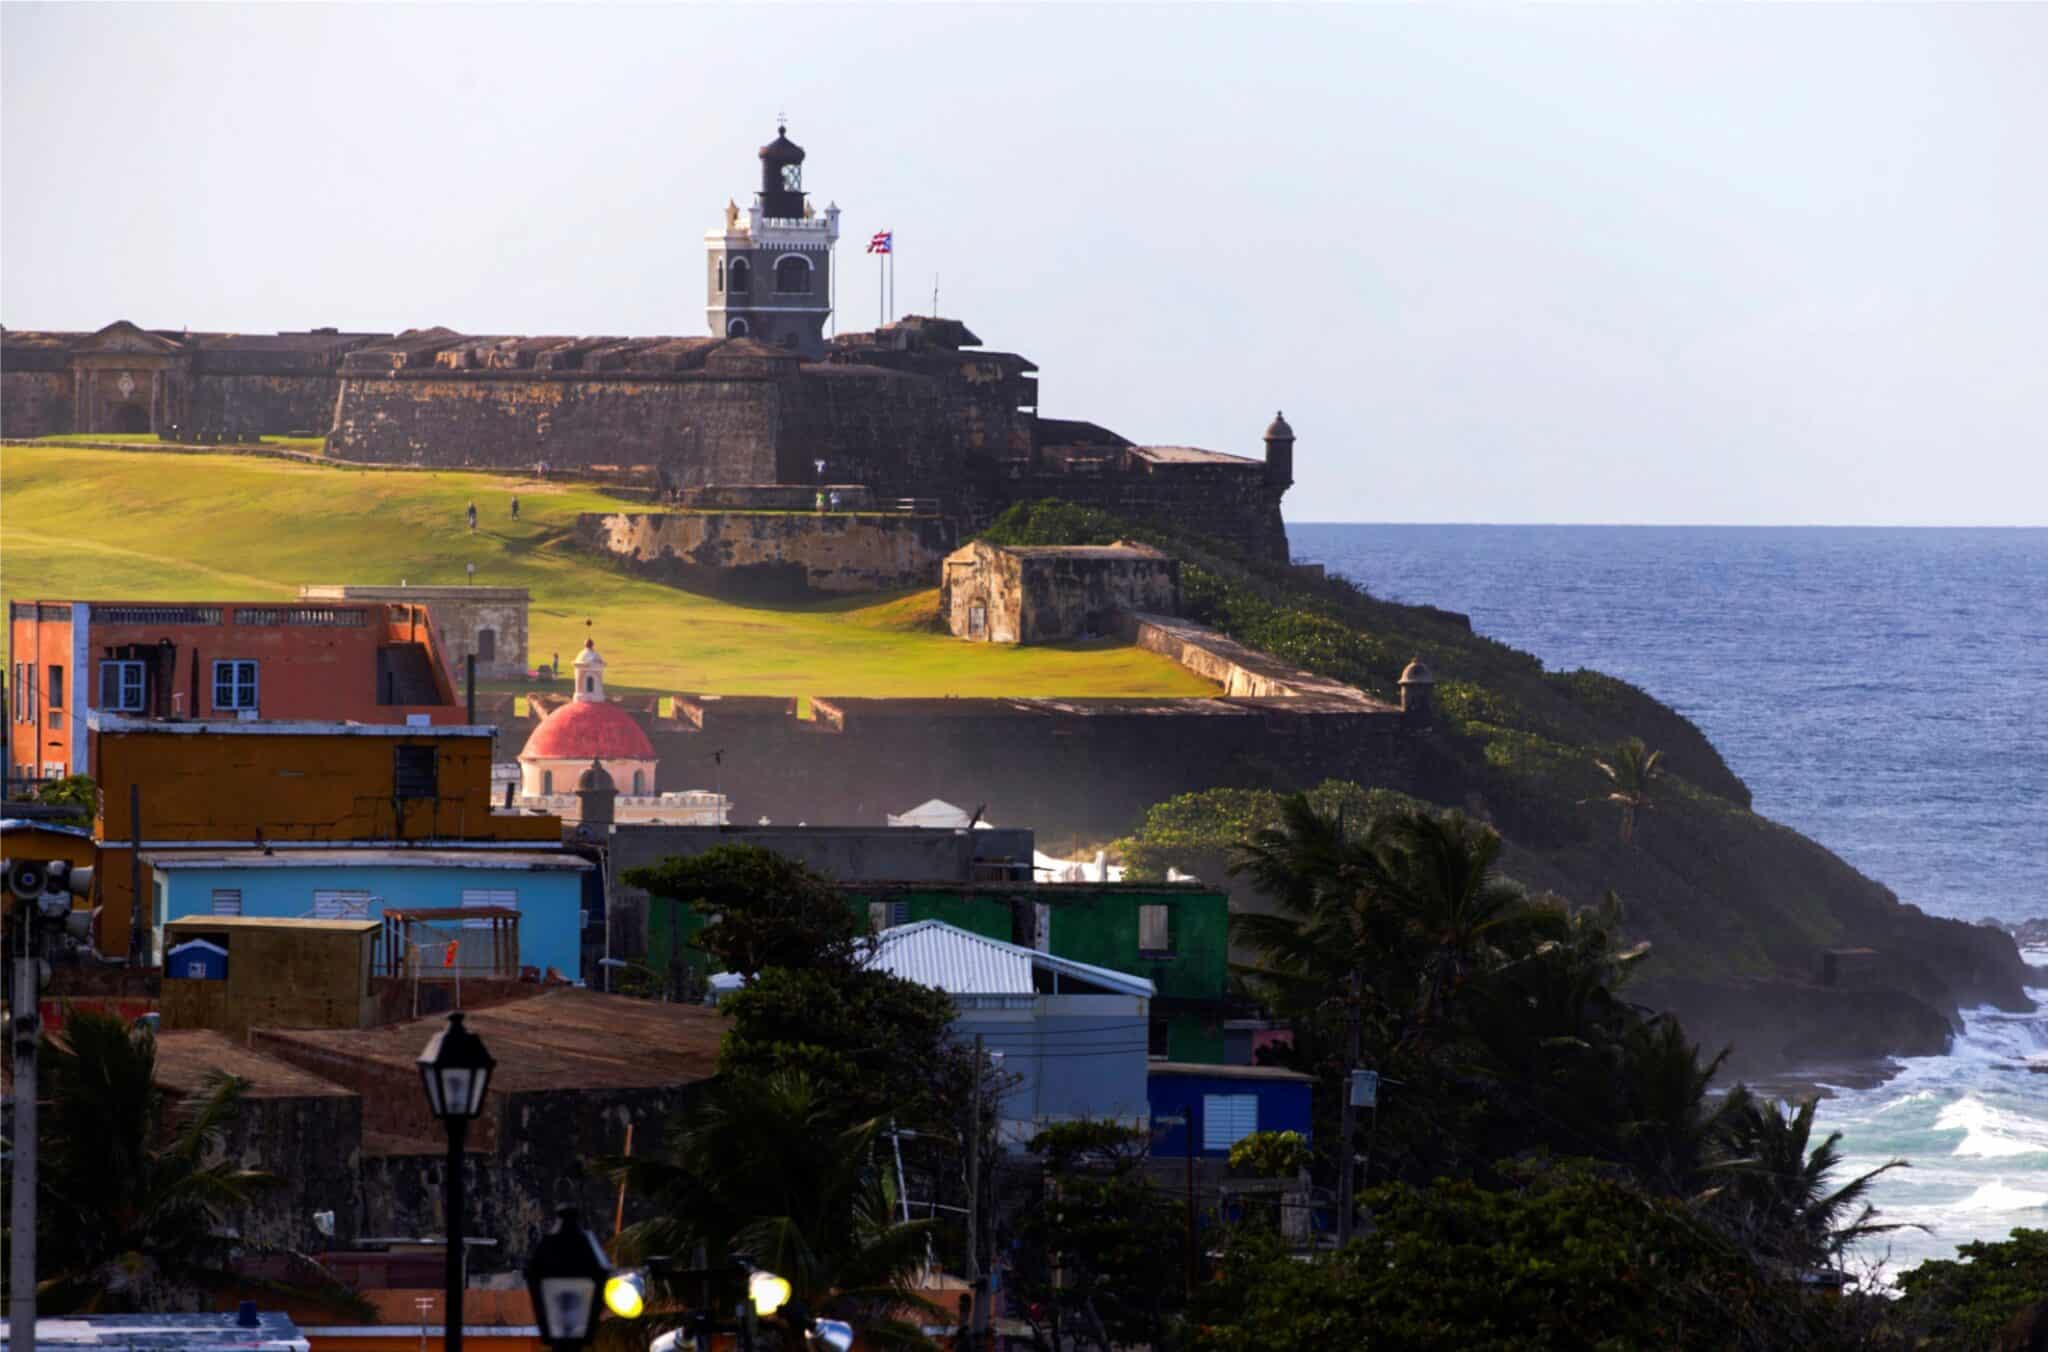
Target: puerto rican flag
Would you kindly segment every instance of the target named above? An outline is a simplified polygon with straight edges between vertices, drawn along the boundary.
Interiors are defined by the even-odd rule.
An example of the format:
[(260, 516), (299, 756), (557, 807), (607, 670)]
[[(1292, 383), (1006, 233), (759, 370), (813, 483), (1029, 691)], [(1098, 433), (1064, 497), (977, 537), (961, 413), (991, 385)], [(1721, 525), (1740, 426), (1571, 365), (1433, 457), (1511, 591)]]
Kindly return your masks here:
[(893, 254), (893, 231), (883, 230), (875, 233), (871, 238), (865, 251), (871, 254)]

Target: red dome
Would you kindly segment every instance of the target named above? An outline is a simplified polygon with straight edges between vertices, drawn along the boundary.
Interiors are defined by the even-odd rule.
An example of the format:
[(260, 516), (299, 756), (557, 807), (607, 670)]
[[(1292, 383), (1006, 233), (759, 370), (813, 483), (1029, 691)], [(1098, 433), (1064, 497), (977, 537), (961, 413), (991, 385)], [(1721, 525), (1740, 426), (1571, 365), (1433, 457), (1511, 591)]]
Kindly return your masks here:
[(520, 755), (520, 759), (590, 760), (594, 758), (652, 760), (656, 756), (648, 738), (630, 714), (615, 704), (593, 701), (572, 701), (545, 718), (534, 730)]

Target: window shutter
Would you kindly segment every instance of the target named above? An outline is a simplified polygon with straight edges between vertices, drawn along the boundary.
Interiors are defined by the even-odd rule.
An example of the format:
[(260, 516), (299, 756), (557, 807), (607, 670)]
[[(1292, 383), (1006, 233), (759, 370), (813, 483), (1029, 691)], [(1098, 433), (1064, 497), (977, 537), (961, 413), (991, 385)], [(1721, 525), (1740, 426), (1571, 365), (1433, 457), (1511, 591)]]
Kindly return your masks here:
[(1172, 951), (1170, 916), (1170, 907), (1160, 904), (1146, 904), (1139, 907), (1139, 947), (1142, 953), (1165, 953)]
[(218, 916), (240, 916), (242, 912), (242, 897), (240, 889), (213, 889), (211, 896), (211, 914)]
[(1224, 1151), (1259, 1128), (1256, 1095), (1222, 1095), (1208, 1094), (1203, 1097), (1202, 1142), (1204, 1151)]
[(314, 894), (314, 917), (321, 919), (368, 919), (370, 894), (365, 891), (316, 890)]

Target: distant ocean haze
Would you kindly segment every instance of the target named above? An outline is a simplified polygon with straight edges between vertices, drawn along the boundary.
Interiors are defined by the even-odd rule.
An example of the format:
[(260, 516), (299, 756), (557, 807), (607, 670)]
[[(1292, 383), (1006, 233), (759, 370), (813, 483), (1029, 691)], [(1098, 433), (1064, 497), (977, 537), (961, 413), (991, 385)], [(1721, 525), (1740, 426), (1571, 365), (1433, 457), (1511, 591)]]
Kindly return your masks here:
[[(1630, 681), (1695, 721), (1753, 792), (1755, 811), (1809, 835), (1925, 911), (1978, 922), (2048, 915), (2048, 530), (1288, 524), (1292, 551), (1390, 600), (1431, 604), (1469, 614), (1476, 630), (1538, 656), (1551, 671), (1590, 667)], [(1875, 1090), (1843, 1091), (1822, 1107), (1823, 1129), (1844, 1131), (1851, 1167), (1868, 1168), (1901, 1154), (1915, 1165), (1881, 1179), (1875, 1200), (1895, 1218), (1933, 1227), (1884, 1236), (1869, 1255), (1899, 1267), (2020, 1226), (2048, 1227), (2048, 1075), (2015, 1068), (2030, 1060), (2048, 1066), (2048, 1010), (2025, 1014), (1974, 1013), (1950, 1056), (1909, 1060), (1898, 1077)], [(2040, 997), (2048, 1000), (2048, 950), (2026, 955), (2042, 968)]]

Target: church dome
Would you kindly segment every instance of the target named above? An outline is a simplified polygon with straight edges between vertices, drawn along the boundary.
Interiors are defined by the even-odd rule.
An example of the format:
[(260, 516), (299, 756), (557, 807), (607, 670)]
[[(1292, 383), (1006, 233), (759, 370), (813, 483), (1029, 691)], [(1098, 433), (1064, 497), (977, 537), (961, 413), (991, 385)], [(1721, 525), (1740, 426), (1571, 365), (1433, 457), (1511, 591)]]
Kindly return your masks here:
[(785, 126), (778, 126), (778, 137), (760, 149), (759, 156), (762, 160), (776, 165), (789, 164), (801, 164), (805, 158), (805, 151), (798, 145), (787, 138)]
[(521, 753), (520, 760), (654, 759), (655, 753), (644, 731), (625, 709), (610, 703), (579, 700), (561, 706), (537, 725)]

